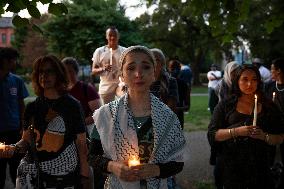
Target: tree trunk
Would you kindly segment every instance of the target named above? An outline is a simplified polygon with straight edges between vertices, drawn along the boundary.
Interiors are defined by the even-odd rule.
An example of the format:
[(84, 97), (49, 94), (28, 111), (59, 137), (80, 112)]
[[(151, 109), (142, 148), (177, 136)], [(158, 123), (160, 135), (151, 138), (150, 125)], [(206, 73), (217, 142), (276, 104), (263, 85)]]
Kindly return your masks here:
[(200, 79), (199, 77), (201, 64), (203, 63), (204, 53), (202, 49), (198, 49), (197, 51), (197, 55), (195, 57), (195, 61), (194, 61), (192, 66), (193, 78), (193, 85), (197, 86), (200, 85), (201, 85)]

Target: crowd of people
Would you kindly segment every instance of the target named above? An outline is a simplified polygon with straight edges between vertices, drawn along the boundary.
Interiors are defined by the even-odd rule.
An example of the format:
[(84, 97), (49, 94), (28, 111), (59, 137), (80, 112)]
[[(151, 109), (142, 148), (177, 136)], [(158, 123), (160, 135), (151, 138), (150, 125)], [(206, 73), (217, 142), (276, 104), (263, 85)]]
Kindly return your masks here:
[[(52, 55), (41, 56), (34, 61), (31, 79), (34, 92), (37, 98), (25, 106), (24, 99), (29, 95), (22, 79), (11, 72), (14, 67), (19, 56), (18, 52), (12, 48), (0, 48), (1, 103), (0, 142), (5, 142), (5, 149), (0, 148), (1, 178), (1, 188), (5, 187), (6, 173), (6, 167), (9, 163), (11, 178), (16, 188), (173, 188), (175, 184), (174, 176), (183, 169), (183, 150), (185, 146), (185, 139), (179, 117), (175, 114), (177, 105), (179, 101), (179, 89), (173, 72), (168, 72), (166, 66), (166, 57), (160, 49), (149, 49), (143, 46), (133, 46), (126, 48), (118, 45), (119, 39), (119, 32), (115, 27), (111, 27), (106, 30), (107, 44), (94, 52), (93, 58), (92, 75), (100, 77), (100, 83), (98, 92), (92, 84), (80, 81), (78, 74), (79, 70), (79, 62), (73, 57), (67, 57), (61, 60)], [(130, 166), (129, 163), (134, 156), (139, 159), (138, 165)], [(188, 103), (182, 102), (180, 106), (184, 105), (186, 110), (190, 109)]]
[[(192, 79), (191, 68), (175, 58), (168, 61), (162, 50), (157, 48), (150, 49), (144, 46), (138, 45), (125, 48), (119, 45), (119, 33), (116, 27), (109, 27), (106, 31), (107, 44), (96, 49), (92, 58), (92, 70), (91, 75), (100, 77), (98, 92), (94, 85), (80, 81), (78, 74), (79, 70), (79, 62), (73, 57), (66, 57), (61, 60), (53, 55), (41, 56), (34, 61), (31, 80), (36, 99), (25, 106), (24, 99), (29, 95), (22, 79), (12, 72), (20, 53), (12, 48), (0, 47), (0, 142), (5, 142), (5, 148), (0, 149), (0, 189), (5, 187), (6, 167), (9, 164), (11, 178), (16, 188), (73, 188), (140, 189), (176, 188), (175, 175), (183, 170), (184, 164), (183, 156), (186, 143), (183, 131), (184, 123), (184, 112), (189, 111)], [(250, 65), (241, 65), (236, 62), (230, 62), (225, 66), (224, 74), (217, 70), (217, 65), (213, 64), (208, 74), (209, 109), (212, 115), (207, 134), (211, 150), (210, 164), (214, 165), (215, 188), (238, 189), (262, 188), (269, 189), (283, 188), (284, 171), (281, 176), (281, 181), (276, 184), (271, 175), (271, 170), (275, 161), (276, 148), (280, 149), (282, 161), (284, 161), (284, 93), (284, 59), (275, 59), (271, 65), (271, 73), (262, 64), (261, 59), (255, 58)]]

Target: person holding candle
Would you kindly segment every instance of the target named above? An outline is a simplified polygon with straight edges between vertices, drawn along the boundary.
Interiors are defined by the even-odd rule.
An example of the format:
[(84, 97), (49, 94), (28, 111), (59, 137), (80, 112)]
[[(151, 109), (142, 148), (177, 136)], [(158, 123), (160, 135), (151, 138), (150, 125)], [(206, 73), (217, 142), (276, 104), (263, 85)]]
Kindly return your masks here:
[[(225, 189), (229, 188), (231, 189), (254, 188), (271, 189), (270, 166), (271, 162), (269, 156), (270, 150), (270, 146), (281, 143), (283, 139), (284, 127), (284, 118), (275, 104), (264, 96), (260, 73), (256, 67), (249, 65), (244, 65), (238, 72), (235, 79), (232, 84), (232, 95), (218, 104), (215, 109), (208, 128), (208, 138), (210, 145), (216, 149), (217, 153), (217, 160), (224, 166), (222, 175)], [(253, 126), (255, 98), (255, 94), (257, 97), (257, 115), (256, 126)]]
[(108, 44), (96, 49), (93, 55), (92, 62), (93, 60), (92, 71), (92, 76), (100, 76), (99, 92), (101, 100), (105, 104), (115, 99), (116, 91), (118, 87), (119, 81), (119, 70), (120, 66), (118, 61), (121, 54), (126, 48), (118, 45), (119, 38), (119, 34), (118, 30), (114, 27), (109, 27), (106, 31), (106, 37)]
[[(17, 50), (9, 47), (1, 47), (0, 50), (0, 142), (8, 144), (13, 144), (17, 142), (21, 138), (22, 122), (25, 107), (24, 100), (29, 95), (23, 80), (18, 76), (11, 72), (15, 68), (18, 57), (19, 59), (19, 54)], [(17, 167), (18, 167), (21, 157), (18, 155), (16, 155), (11, 158), (0, 158), (0, 189), (3, 189), (5, 185), (6, 175), (6, 168), (9, 164), (9, 171), (12, 182), (15, 184), (16, 180)]]
[[(155, 78), (155, 67), (156, 61), (151, 51), (147, 48), (143, 46), (133, 46), (126, 49), (120, 57), (121, 70), (122, 74), (121, 77), (128, 89), (126, 94), (119, 99), (103, 106), (95, 112), (93, 116), (97, 130), (93, 129), (92, 139), (100, 139), (104, 150), (103, 154), (95, 156), (91, 141), (89, 162), (91, 166), (99, 168), (109, 175), (105, 184), (105, 188), (116, 189), (133, 189), (146, 188), (150, 189), (167, 188), (167, 178), (180, 172), (183, 167), (183, 149), (185, 145), (185, 139), (180, 124), (176, 115), (173, 111), (150, 92), (150, 87)], [(128, 167), (128, 163), (132, 163), (133, 155), (135, 160), (140, 160), (140, 165)]]
[(10, 151), (15, 154), (22, 153), (27, 154), (21, 161), (17, 171), (17, 177), (16, 188), (29, 188), (33, 187), (40, 188), (87, 188), (87, 179), (89, 176), (89, 168), (87, 158), (86, 134), (82, 108), (80, 104), (77, 100), (67, 93), (68, 81), (66, 66), (56, 57), (52, 55), (48, 55), (37, 58), (33, 64), (32, 82), (35, 92), (38, 97), (27, 105), (25, 112), (23, 125), (24, 129), (21, 140), (13, 147), (6, 151)]
[[(280, 111), (284, 114), (284, 60), (283, 58), (279, 58), (274, 60), (273, 59), (271, 66), (271, 71), (272, 79), (273, 81), (269, 83), (265, 86), (265, 92), (268, 98), (273, 99), (273, 101), (278, 107)], [(284, 164), (284, 144), (283, 142), (280, 146), (281, 158), (282, 164)], [(284, 188), (284, 172), (282, 172), (281, 175), (281, 180), (279, 188)], [(275, 156), (276, 155), (272, 156), (275, 157)]]

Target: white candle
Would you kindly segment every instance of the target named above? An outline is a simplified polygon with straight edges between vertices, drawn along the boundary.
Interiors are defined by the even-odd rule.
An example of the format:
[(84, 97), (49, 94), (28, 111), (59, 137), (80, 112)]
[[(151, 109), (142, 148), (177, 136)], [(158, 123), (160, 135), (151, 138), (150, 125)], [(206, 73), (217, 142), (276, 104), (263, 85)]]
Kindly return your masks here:
[(140, 159), (135, 156), (132, 156), (128, 161), (128, 166), (130, 167), (140, 165)]
[(272, 100), (274, 103), (275, 99), (276, 93), (274, 92), (273, 91), (273, 96)]
[(112, 56), (113, 52), (112, 54), (112, 48), (110, 48), (110, 65), (112, 65)]
[(255, 95), (255, 99), (254, 112), (253, 125), (254, 126), (256, 126), (257, 118), (257, 95)]

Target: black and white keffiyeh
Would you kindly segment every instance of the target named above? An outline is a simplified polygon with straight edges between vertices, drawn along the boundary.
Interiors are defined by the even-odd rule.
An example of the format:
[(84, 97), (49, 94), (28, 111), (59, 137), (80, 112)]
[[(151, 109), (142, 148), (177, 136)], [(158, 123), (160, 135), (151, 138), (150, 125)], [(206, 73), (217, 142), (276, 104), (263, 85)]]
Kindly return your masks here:
[[(134, 155), (139, 156), (138, 140), (132, 116), (132, 115), (128, 107), (128, 93), (119, 99), (103, 106), (95, 112), (93, 117), (98, 131), (100, 135), (101, 142), (104, 150), (105, 156), (115, 161), (120, 161), (127, 160)], [(156, 97), (151, 94), (151, 115), (153, 127), (154, 143), (153, 151), (151, 155), (148, 163), (165, 163), (171, 161), (183, 161), (183, 151), (185, 144), (185, 139), (177, 117), (169, 108)], [(110, 174), (106, 182), (105, 188), (116, 189), (140, 189), (140, 182), (127, 182), (120, 180), (114, 175)], [(150, 189), (167, 188), (167, 179), (160, 179), (152, 178), (147, 180), (147, 188)]]

